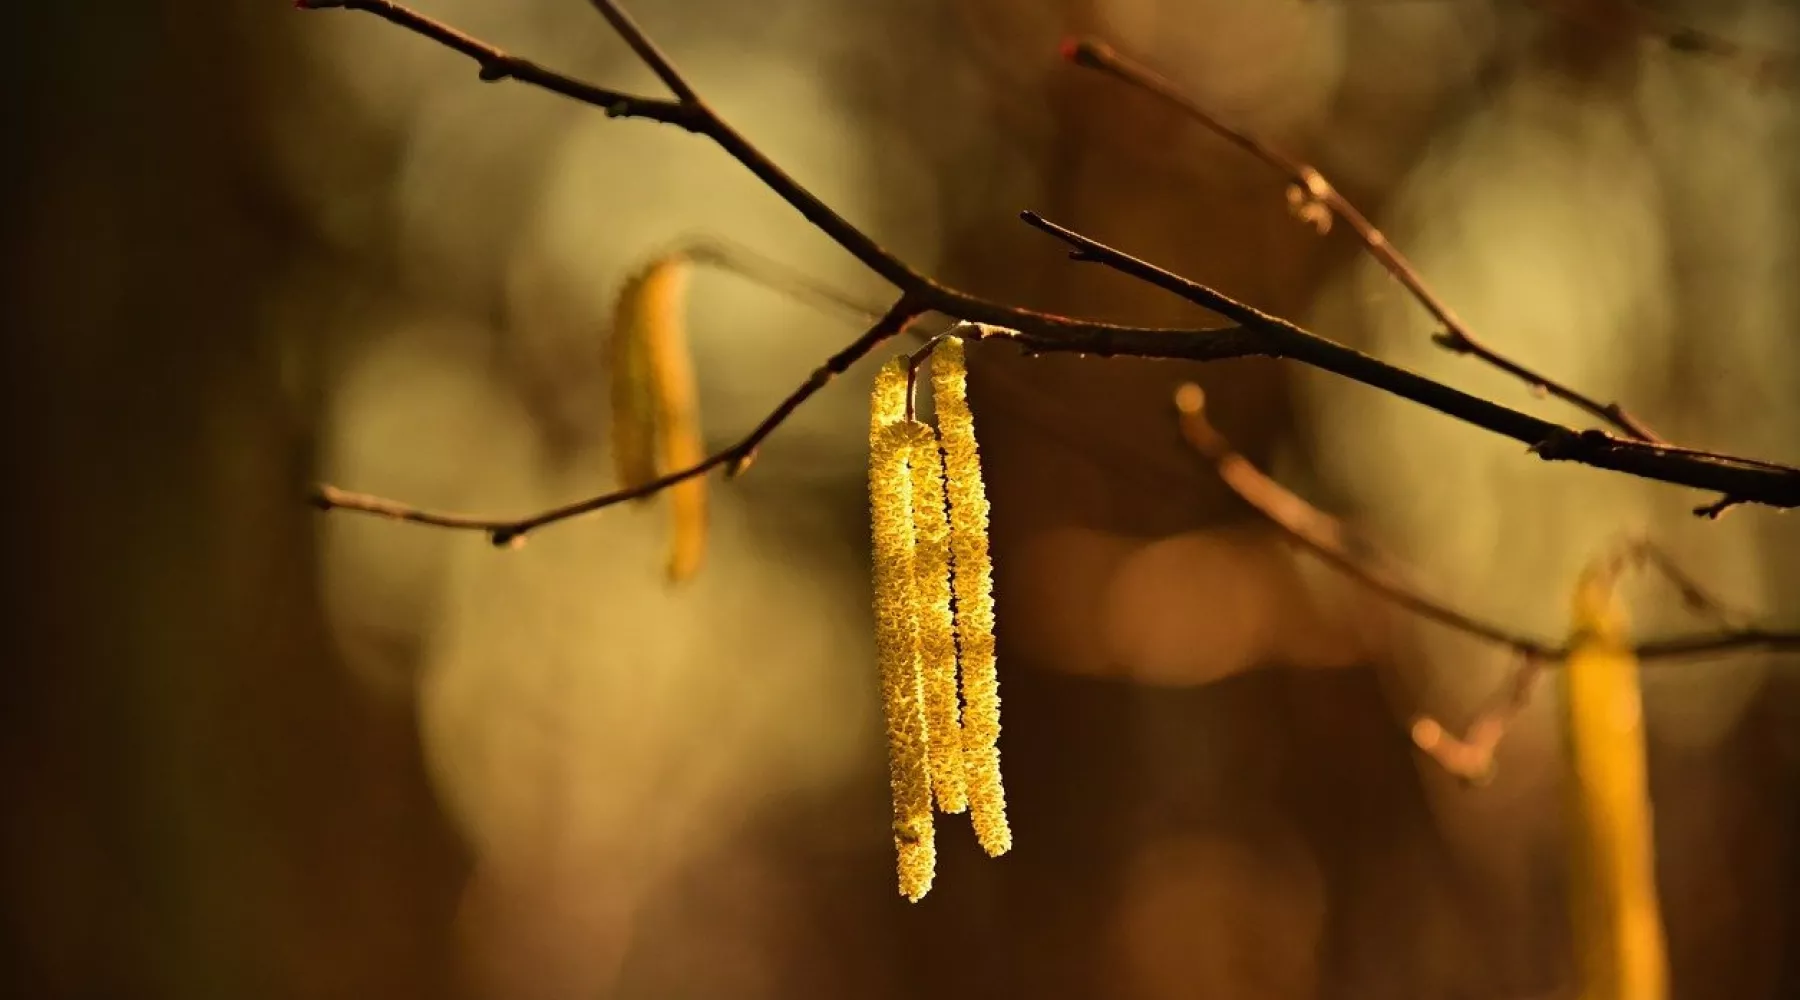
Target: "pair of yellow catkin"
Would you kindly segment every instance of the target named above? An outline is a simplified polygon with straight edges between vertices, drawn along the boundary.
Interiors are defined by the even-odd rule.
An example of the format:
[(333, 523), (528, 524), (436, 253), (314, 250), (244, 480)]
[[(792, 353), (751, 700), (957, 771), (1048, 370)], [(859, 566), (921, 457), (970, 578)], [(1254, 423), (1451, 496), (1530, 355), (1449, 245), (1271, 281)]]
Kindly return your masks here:
[(869, 475), (877, 647), (886, 720), (900, 893), (915, 902), (930, 889), (935, 868), (934, 801), (942, 813), (969, 812), (980, 845), (992, 857), (1012, 847), (999, 768), (999, 710), (987, 503), (967, 395), (964, 348), (960, 339), (944, 338), (932, 353), (932, 385), (939, 430), (908, 415), (909, 363), (905, 356), (892, 359), (877, 374), (871, 400)]

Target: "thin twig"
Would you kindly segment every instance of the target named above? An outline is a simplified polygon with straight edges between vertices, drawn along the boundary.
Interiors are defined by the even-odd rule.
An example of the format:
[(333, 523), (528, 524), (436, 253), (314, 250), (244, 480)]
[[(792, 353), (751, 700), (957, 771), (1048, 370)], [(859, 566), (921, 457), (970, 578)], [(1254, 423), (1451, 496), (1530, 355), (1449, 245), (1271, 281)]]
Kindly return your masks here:
[[(1182, 432), (1189, 445), (1212, 462), (1222, 481), (1242, 500), (1283, 533), (1323, 561), (1399, 608), (1468, 636), (1510, 649), (1520, 660), (1507, 684), (1481, 709), (1463, 737), (1457, 737), (1435, 719), (1421, 716), (1411, 728), (1414, 741), (1451, 773), (1478, 781), (1489, 773), (1493, 754), (1508, 726), (1528, 702), (1531, 685), (1540, 671), (1565, 659), (1570, 647), (1529, 636), (1452, 608), (1405, 581), (1390, 559), (1368, 545), (1351, 546), (1348, 532), (1340, 522), (1285, 488), (1236, 451), (1205, 416), (1203, 391), (1188, 383), (1174, 395)], [(1632, 650), (1640, 662), (1651, 663), (1753, 651), (1800, 652), (1800, 631), (1779, 631), (1735, 624), (1725, 631), (1667, 638), (1640, 643)], [(1674, 584), (1690, 607), (1734, 623), (1737, 619), (1657, 547), (1638, 540), (1620, 549), (1620, 569), (1633, 564), (1655, 568)]]
[(1428, 286), (1422, 274), (1371, 222), (1314, 167), (1293, 157), (1260, 138), (1223, 122), (1186, 95), (1172, 81), (1095, 39), (1081, 39), (1066, 45), (1063, 53), (1073, 64), (1100, 71), (1159, 99), (1269, 166), (1289, 182), (1289, 199), (1298, 214), (1326, 230), (1332, 217), (1341, 218), (1362, 246), (1443, 328), (1432, 340), (1452, 352), (1470, 355), (1527, 384), (1533, 390), (1560, 399), (1607, 423), (1629, 437), (1658, 444), (1662, 441), (1649, 427), (1615, 403), (1603, 403), (1507, 357), (1480, 340)]
[(1561, 647), (1455, 610), (1403, 581), (1390, 561), (1365, 545), (1354, 545), (1341, 522), (1280, 485), (1243, 456), (1215, 429), (1205, 415), (1203, 391), (1191, 382), (1177, 389), (1175, 401), (1184, 438), (1191, 447), (1211, 461), (1224, 484), (1265, 519), (1322, 560), (1399, 607), (1461, 633), (1510, 648), (1521, 655), (1541, 659), (1559, 657)]
[(1172, 275), (1029, 215), (1026, 219), (1076, 246), (1078, 259), (1098, 260), (1156, 283), (1240, 324), (1227, 329), (1164, 329), (1081, 320), (995, 302), (946, 286), (920, 273), (818, 199), (707, 106), (670, 62), (613, 0), (589, 0), (645, 63), (679, 96), (677, 101), (658, 100), (595, 87), (511, 56), (391, 0), (299, 0), (303, 8), (335, 7), (369, 12), (475, 60), (485, 80), (515, 79), (598, 107), (615, 117), (639, 117), (674, 124), (710, 139), (839, 246), (899, 290), (901, 296), (883, 318), (821, 366), (742, 440), (697, 464), (628, 490), (603, 494), (513, 520), (430, 513), (386, 499), (321, 486), (313, 501), (323, 509), (342, 509), (443, 527), (488, 531), (497, 543), (510, 543), (533, 529), (648, 494), (721, 466), (730, 474), (744, 470), (762, 441), (824, 384), (930, 311), (977, 325), (978, 338), (1008, 338), (1032, 353), (1062, 352), (1204, 361), (1253, 356), (1282, 357), (1310, 364), (1398, 395), (1529, 445), (1541, 458), (1568, 461), (1723, 493), (1745, 501), (1778, 507), (1800, 506), (1800, 470), (1729, 457), (1671, 451), (1593, 431), (1579, 432), (1463, 393), (1314, 335), (1196, 283)]
[(640, 118), (675, 125), (690, 131), (698, 131), (702, 116), (692, 107), (679, 101), (651, 98), (597, 86), (551, 70), (515, 56), (405, 6), (385, 0), (296, 0), (296, 7), (303, 10), (343, 9), (367, 12), (431, 40), (477, 62), (480, 80), (491, 82), (513, 79), (601, 109), (612, 117)]
[[(1629, 29), (1640, 36), (1651, 39), (1671, 52), (1706, 57), (1739, 71), (1756, 84), (1790, 83), (1795, 79), (1796, 59), (1794, 53), (1750, 46), (1688, 24), (1638, 3), (1614, 4), (1614, 12), (1629, 20)], [(1526, 0), (1526, 4), (1552, 16), (1563, 18), (1589, 30), (1616, 31), (1618, 26), (1602, 12), (1591, 11), (1587, 5), (1545, 0)]]
[(678, 243), (674, 249), (695, 263), (731, 273), (795, 301), (810, 305), (821, 311), (837, 313), (866, 324), (875, 322), (881, 315), (885, 307), (858, 298), (791, 265), (717, 235), (707, 234), (689, 238)]
[(1528, 707), (1535, 682), (1551, 661), (1522, 655), (1504, 685), (1492, 694), (1459, 738), (1431, 716), (1419, 716), (1409, 730), (1414, 743), (1447, 772), (1469, 783), (1485, 783), (1493, 777), (1495, 753), (1514, 720)]
[[(1286, 534), (1330, 564), (1402, 608), (1477, 639), (1509, 647), (1521, 656), (1558, 661), (1567, 654), (1567, 646), (1531, 637), (1456, 610), (1404, 582), (1391, 560), (1365, 544), (1351, 545), (1350, 534), (1340, 521), (1282, 486), (1235, 450), (1204, 415), (1204, 394), (1196, 384), (1178, 388), (1175, 399), (1184, 438), (1195, 450), (1212, 461), (1223, 482), (1241, 499)], [(1633, 653), (1641, 661), (1662, 661), (1749, 650), (1800, 652), (1800, 631), (1777, 631), (1741, 624), (1742, 615), (1724, 610), (1722, 604), (1656, 546), (1638, 540), (1623, 548), (1619, 558), (1657, 569), (1675, 585), (1689, 607), (1720, 618), (1730, 626), (1726, 631), (1653, 640), (1635, 645)]]
[(516, 545), (527, 533), (540, 527), (653, 494), (721, 466), (728, 475), (737, 475), (749, 467), (761, 442), (800, 405), (879, 344), (897, 335), (918, 315), (918, 307), (904, 297), (860, 337), (832, 357), (780, 403), (764, 420), (738, 441), (694, 465), (664, 475), (630, 488), (614, 491), (516, 519), (501, 519), (431, 512), (371, 495), (347, 492), (327, 485), (317, 487), (312, 501), (320, 508), (346, 510), (437, 527), (487, 532), (495, 546)]
[(1729, 605), (1705, 587), (1681, 566), (1662, 548), (1648, 539), (1636, 539), (1625, 545), (1622, 560), (1636, 568), (1652, 570), (1675, 589), (1684, 604), (1691, 613), (1711, 619), (1716, 624), (1727, 629), (1742, 629), (1748, 627), (1753, 616)]
[[(1699, 28), (1636, 3), (1614, 3), (1610, 12), (1595, 10), (1588, 4), (1567, 2), (1563, 0), (1522, 0), (1521, 6), (1534, 9), (1547, 16), (1563, 20), (1590, 31), (1612, 33), (1620, 31), (1620, 26), (1610, 14), (1622, 16), (1629, 22), (1626, 29), (1675, 53), (1710, 58), (1746, 76), (1753, 84), (1792, 83), (1800, 60), (1791, 52), (1751, 46)], [(1330, 0), (1336, 6), (1347, 8), (1369, 8), (1454, 2), (1460, 0)]]
[(936, 348), (944, 339), (973, 329), (978, 340), (981, 332), (975, 324), (959, 323), (949, 329), (931, 336), (918, 348), (907, 355), (907, 380), (904, 413), (907, 420), (915, 420), (917, 377), (919, 369), (925, 361), (929, 359)]

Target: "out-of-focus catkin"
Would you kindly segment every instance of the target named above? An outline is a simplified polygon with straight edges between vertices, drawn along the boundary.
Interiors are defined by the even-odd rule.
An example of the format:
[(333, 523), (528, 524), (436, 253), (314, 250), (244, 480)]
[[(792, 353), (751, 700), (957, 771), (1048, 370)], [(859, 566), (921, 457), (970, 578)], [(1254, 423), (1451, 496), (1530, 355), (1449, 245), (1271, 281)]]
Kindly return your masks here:
[(1562, 675), (1563, 715), (1569, 758), (1569, 887), (1577, 980), (1582, 1000), (1662, 1000), (1669, 994), (1666, 944), (1655, 877), (1655, 856), (1638, 659), (1631, 653), (1626, 619), (1614, 587), (1617, 567), (1601, 560), (1584, 571), (1574, 593), (1570, 650)]
[(915, 595), (915, 540), (910, 469), (915, 433), (904, 417), (907, 376), (906, 360), (899, 357), (878, 372), (871, 400), (870, 466), (869, 475), (876, 639), (888, 740), (894, 829), (900, 893), (915, 902), (930, 889), (935, 867), (935, 840), (928, 755), (928, 727), (921, 673)]
[(960, 650), (963, 760), (971, 820), (981, 846), (992, 857), (1008, 851), (1012, 844), (1001, 781), (999, 753), (1000, 711), (996, 666), (991, 567), (988, 539), (989, 507), (983, 484), (971, 410), (967, 402), (965, 353), (961, 339), (947, 338), (936, 346), (932, 360), (933, 392), (945, 462), (957, 634)]
[[(630, 488), (699, 463), (704, 457), (694, 375), (684, 323), (684, 301), (692, 264), (683, 254), (661, 256), (627, 279), (616, 302), (611, 344), (611, 390), (613, 445), (616, 472), (622, 487)], [(666, 574), (673, 582), (688, 579), (697, 572), (703, 559), (707, 526), (707, 496), (704, 478), (696, 475), (655, 495), (666, 497), (672, 523)]]
[(912, 507), (916, 542), (914, 565), (914, 597), (929, 738), (929, 765), (938, 808), (947, 813), (962, 813), (967, 807), (957, 686), (957, 650), (951, 601), (951, 570), (943, 459), (937, 435), (927, 424), (906, 422), (911, 442)]

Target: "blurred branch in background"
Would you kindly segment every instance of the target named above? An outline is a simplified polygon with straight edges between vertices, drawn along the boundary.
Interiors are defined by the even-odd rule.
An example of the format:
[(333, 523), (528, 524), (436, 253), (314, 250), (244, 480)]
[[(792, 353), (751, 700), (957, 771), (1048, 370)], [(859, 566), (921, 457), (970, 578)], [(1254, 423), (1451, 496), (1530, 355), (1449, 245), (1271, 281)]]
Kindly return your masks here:
[(1549, 394), (1609, 424), (1627, 436), (1641, 441), (1661, 443), (1661, 439), (1617, 402), (1602, 403), (1501, 354), (1476, 337), (1427, 284), (1423, 276), (1385, 236), (1315, 168), (1296, 159), (1254, 135), (1228, 125), (1180, 92), (1176, 85), (1153, 70), (1116, 52), (1111, 46), (1094, 39), (1081, 39), (1065, 47), (1064, 56), (1075, 64), (1101, 72), (1155, 97), (1252, 155), (1285, 177), (1289, 205), (1298, 218), (1313, 225), (1321, 235), (1328, 232), (1334, 219), (1342, 219), (1364, 250), (1395, 278), (1444, 329), (1433, 337), (1435, 343), (1450, 351), (1472, 356), (1523, 382), (1534, 391)]
[[(1238, 453), (1206, 418), (1203, 390), (1190, 383), (1178, 389), (1175, 400), (1184, 439), (1213, 464), (1219, 476), (1237, 496), (1299, 545), (1400, 608), (1462, 634), (1511, 649), (1519, 661), (1506, 685), (1492, 696), (1460, 739), (1430, 716), (1416, 720), (1411, 731), (1416, 744), (1447, 770), (1469, 781), (1491, 776), (1492, 757), (1510, 721), (1527, 705), (1532, 684), (1547, 665), (1565, 661), (1574, 650), (1570, 642), (1552, 643), (1458, 611), (1404, 580), (1407, 573), (1337, 520), (1279, 484)], [(1743, 624), (1652, 544), (1638, 540), (1622, 548), (1612, 561), (1621, 568), (1632, 566), (1651, 568), (1674, 585), (1690, 609), (1719, 619), (1729, 630), (1636, 643), (1629, 651), (1638, 661), (1663, 662), (1727, 652), (1769, 651), (1787, 653), (1800, 652), (1800, 631), (1770, 630)]]
[(1793, 54), (1742, 43), (1684, 22), (1666, 13), (1630, 0), (1614, 0), (1597, 8), (1564, 0), (1526, 0), (1527, 4), (1551, 16), (1564, 18), (1589, 30), (1611, 33), (1631, 32), (1648, 39), (1672, 52), (1704, 57), (1744, 75), (1751, 83), (1791, 85), (1795, 80), (1796, 58)]
[(760, 443), (820, 388), (929, 311), (1009, 331), (1005, 336), (1032, 351), (1204, 360), (1256, 356), (1298, 360), (1396, 394), (1529, 445), (1540, 458), (1573, 462), (1723, 493), (1729, 501), (1800, 507), (1800, 469), (1763, 461), (1619, 438), (1597, 431), (1578, 431), (1520, 413), (1380, 362), (1266, 314), (1200, 284), (1147, 265), (1069, 230), (1027, 216), (1027, 220), (1076, 246), (1077, 259), (1098, 260), (1156, 284), (1238, 323), (1236, 330), (1174, 331), (1083, 321), (994, 302), (942, 284), (918, 272), (814, 196), (706, 105), (670, 62), (613, 0), (592, 2), (639, 57), (680, 99), (669, 102), (589, 88), (506, 54), (391, 0), (300, 0), (304, 9), (340, 8), (370, 12), (476, 60), (485, 80), (516, 78), (591, 103), (615, 117), (642, 117), (678, 124), (713, 140), (840, 246), (900, 290), (901, 295), (882, 319), (820, 367), (743, 439), (695, 464), (636, 487), (568, 504), (524, 518), (505, 519), (434, 513), (389, 500), (321, 486), (313, 500), (322, 509), (344, 509), (442, 527), (488, 532), (495, 544), (508, 544), (536, 528), (652, 493), (723, 466), (730, 475), (747, 467)]
[[(707, 570), (678, 590), (657, 585), (665, 554), (658, 508), (627, 504), (512, 552), (457, 534), (310, 512), (295, 499), (322, 480), (446, 509), (519, 513), (614, 489), (604, 344), (621, 281), (671, 250), (696, 264), (687, 301), (708, 452), (724, 447), (892, 302), (888, 289), (745, 170), (677, 128), (622, 127), (584, 103), (471, 84), (439, 45), (360, 17), (294, 17), (288, 5), (158, 0), (113, 12), (57, 3), (20, 9), (17, 152), (6, 160), (16, 516), (5, 750), (8, 995), (171, 997), (1084, 997), (1315, 1000), (1544, 997), (1569, 977), (1563, 891), (1564, 743), (1555, 689), (1521, 674), (1513, 650), (1427, 622), (1296, 546), (1183, 445), (1168, 397), (1187, 378), (1244, 461), (1339, 520), (1345, 547), (1441, 603), (1559, 649), (1568, 576), (1596, 539), (1639, 530), (1754, 613), (1722, 623), (1797, 623), (1794, 518), (1692, 519), (1681, 490), (1522, 459), (1522, 447), (1309, 367), (1253, 359), (1202, 365), (976, 348), (970, 390), (989, 445), (1008, 778), (1022, 841), (1002, 863), (980, 864), (964, 830), (943, 831), (945, 879), (918, 909), (878, 891), (891, 860), (880, 776), (859, 423), (868, 362), (794, 412), (754, 473), (710, 494)], [(1431, 318), (1350, 239), (1319, 239), (1285, 213), (1277, 177), (1209, 131), (1055, 58), (1060, 39), (1101, 36), (1172, 78), (1201, 107), (1327, 175), (1478, 331), (1600, 400), (1623, 399), (1673, 440), (1795, 458), (1795, 98), (1647, 40), (1581, 30), (1517, 0), (1354, 5), (1304, 0), (639, 0), (631, 7), (727, 120), (915, 269), (1000, 301), (1176, 329), (1214, 321), (1107, 268), (1070, 267), (1010, 215), (1021, 204), (1400, 367), (1556, 421), (1585, 420), (1433, 345)], [(1795, 996), (1800, 675), (1783, 656), (1730, 655), (1642, 676), (1675, 996)], [(628, 48), (572, 0), (409, 0), (481, 37), (629, 95), (668, 96)], [(1480, 745), (1482, 712), (1524, 697), (1492, 783), (1469, 789), (1416, 749), (1405, 727), (1424, 712)], [(1790, 47), (1798, 24), (1783, 0), (1656, 0), (1726, 34)], [(1689, 602), (1634, 580), (1634, 638), (1686, 634)], [(751, 243), (714, 267), (715, 233)]]
[[(1700, 28), (1643, 4), (1624, 0), (1610, 0), (1597, 6), (1563, 0), (1521, 0), (1521, 4), (1589, 31), (1611, 35), (1626, 33), (1638, 35), (1674, 53), (1707, 58), (1740, 74), (1756, 85), (1792, 85), (1800, 63), (1792, 53), (1747, 44)], [(1464, 4), (1469, 0), (1307, 0), (1311, 2), (1363, 7)]]

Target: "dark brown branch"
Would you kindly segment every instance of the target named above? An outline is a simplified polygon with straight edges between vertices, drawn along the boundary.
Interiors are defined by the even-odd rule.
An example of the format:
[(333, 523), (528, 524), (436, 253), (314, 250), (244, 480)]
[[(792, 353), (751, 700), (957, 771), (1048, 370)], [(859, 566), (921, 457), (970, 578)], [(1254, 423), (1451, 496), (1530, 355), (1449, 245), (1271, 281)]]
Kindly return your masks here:
[(1385, 558), (1361, 545), (1356, 553), (1343, 524), (1274, 481), (1234, 449), (1205, 416), (1203, 391), (1195, 384), (1185, 384), (1175, 395), (1182, 433), (1189, 445), (1212, 462), (1220, 478), (1237, 496), (1305, 549), (1397, 606), (1419, 616), (1476, 638), (1511, 648), (1525, 657), (1548, 658), (1560, 655), (1557, 646), (1457, 611), (1405, 583)]
[[(614, 0), (589, 0), (641, 59), (674, 91), (684, 96), (676, 103), (640, 98), (585, 84), (516, 59), (461, 32), (391, 0), (299, 0), (303, 9), (339, 8), (366, 11), (473, 58), (484, 66), (532, 66), (532, 73), (484, 75), (484, 79), (514, 79), (595, 105), (615, 117), (640, 117), (676, 123), (710, 139), (839, 246), (918, 304), (920, 312), (936, 312), (967, 321), (1005, 326), (1044, 337), (1164, 334), (1191, 332), (1086, 321), (993, 302), (944, 285), (919, 272), (832, 209), (771, 160), (699, 98), (674, 67)], [(596, 97), (583, 96), (574, 92), (584, 86)]]
[[(1210, 460), (1224, 483), (1244, 502), (1303, 548), (1399, 608), (1468, 636), (1511, 649), (1520, 661), (1507, 685), (1490, 698), (1460, 739), (1433, 718), (1420, 717), (1411, 728), (1415, 743), (1449, 772), (1469, 780), (1481, 780), (1491, 772), (1492, 756), (1512, 719), (1527, 705), (1532, 683), (1543, 669), (1566, 658), (1568, 647), (1528, 636), (1452, 608), (1404, 581), (1389, 559), (1367, 545), (1353, 547), (1343, 524), (1282, 486), (1237, 452), (1205, 416), (1203, 391), (1191, 383), (1177, 390), (1175, 401), (1184, 438), (1195, 450)], [(1719, 618), (1731, 626), (1724, 631), (1648, 641), (1636, 645), (1633, 653), (1643, 663), (1758, 651), (1800, 653), (1800, 634), (1735, 624), (1737, 618), (1662, 552), (1644, 541), (1620, 549), (1620, 570), (1635, 565), (1652, 567), (1672, 583), (1691, 609)]]
[[(1572, 462), (1674, 484), (1722, 493), (1738, 499), (1783, 508), (1800, 507), (1800, 469), (1762, 461), (1619, 438), (1598, 430), (1577, 431), (1471, 395), (1378, 360), (1227, 297), (1214, 290), (1028, 212), (1022, 214), (1026, 222), (1071, 246), (1070, 259), (1100, 264), (1163, 289), (1239, 324), (1236, 333), (1260, 341), (1256, 353), (1298, 361), (1413, 401), (1463, 421), (1524, 443), (1543, 460)], [(1156, 356), (1181, 357), (1192, 356), (1172, 349)]]
[[(672, 63), (637, 25), (633, 19), (615, 2), (594, 2), (591, 4), (627, 44), (633, 52), (685, 106), (704, 106), (699, 96)], [(708, 110), (707, 116), (716, 119)]]
[(481, 81), (491, 82), (513, 79), (601, 109), (612, 117), (638, 118), (672, 124), (691, 131), (700, 131), (701, 117), (694, 109), (680, 102), (639, 96), (587, 83), (521, 59), (402, 5), (384, 0), (296, 0), (296, 6), (303, 10), (345, 9), (367, 12), (431, 40), (477, 62)]
[(1597, 432), (1579, 432), (1465, 394), (1314, 335), (1187, 280), (1180, 279), (1040, 220), (1037, 224), (1077, 246), (1080, 259), (1100, 260), (1171, 290), (1241, 324), (1222, 330), (1146, 328), (1075, 319), (990, 301), (941, 284), (920, 273), (835, 212), (784, 171), (706, 105), (676, 69), (613, 0), (590, 0), (633, 50), (679, 98), (671, 103), (588, 85), (511, 56), (391, 0), (300, 0), (302, 8), (340, 7), (372, 13), (477, 61), (486, 80), (514, 79), (597, 106), (613, 116), (645, 118), (675, 124), (709, 138), (847, 252), (900, 290), (900, 298), (884, 319), (832, 357), (739, 442), (696, 465), (631, 489), (589, 498), (514, 520), (427, 513), (389, 500), (322, 487), (313, 498), (322, 509), (345, 509), (443, 527), (489, 531), (497, 543), (509, 543), (535, 528), (643, 496), (719, 466), (736, 473), (747, 466), (761, 442), (820, 387), (928, 311), (976, 324), (977, 337), (1010, 338), (1030, 352), (1058, 352), (1194, 360), (1263, 356), (1292, 358), (1391, 392), (1530, 445), (1541, 457), (1582, 463), (1669, 482), (1723, 492), (1740, 500), (1780, 507), (1800, 506), (1800, 471), (1727, 457), (1661, 452)]
[(1076, 65), (1094, 69), (1152, 95), (1263, 162), (1289, 182), (1289, 200), (1304, 216), (1311, 212), (1323, 232), (1332, 217), (1341, 218), (1369, 255), (1388, 271), (1443, 328), (1433, 341), (1454, 352), (1470, 355), (1542, 392), (1568, 403), (1616, 428), (1628, 437), (1650, 442), (1662, 441), (1645, 424), (1625, 411), (1618, 403), (1602, 403), (1505, 356), (1481, 341), (1428, 286), (1420, 272), (1379, 230), (1314, 167), (1295, 158), (1251, 134), (1225, 124), (1179, 90), (1173, 82), (1097, 40), (1083, 38), (1065, 47), (1065, 56)]

